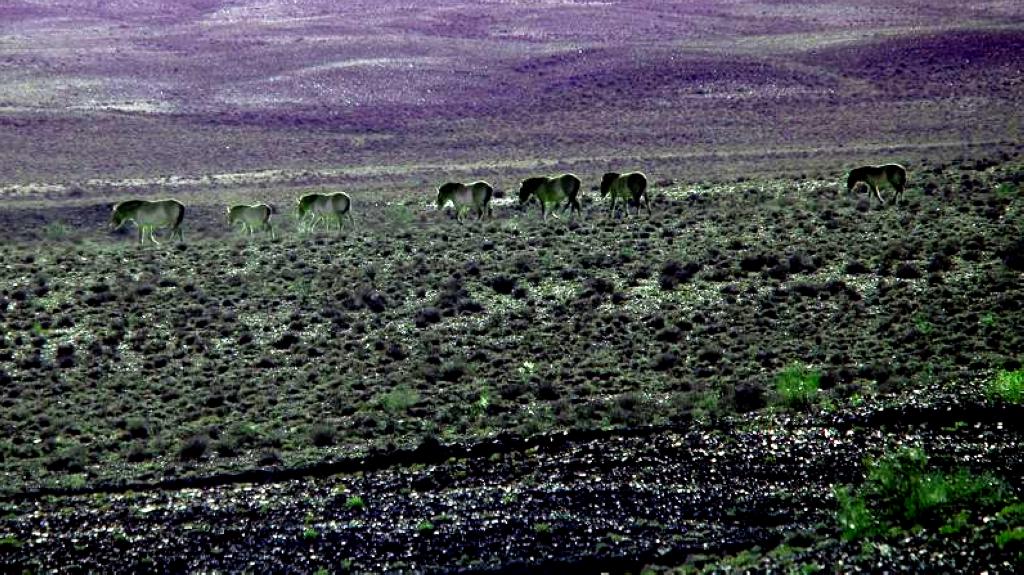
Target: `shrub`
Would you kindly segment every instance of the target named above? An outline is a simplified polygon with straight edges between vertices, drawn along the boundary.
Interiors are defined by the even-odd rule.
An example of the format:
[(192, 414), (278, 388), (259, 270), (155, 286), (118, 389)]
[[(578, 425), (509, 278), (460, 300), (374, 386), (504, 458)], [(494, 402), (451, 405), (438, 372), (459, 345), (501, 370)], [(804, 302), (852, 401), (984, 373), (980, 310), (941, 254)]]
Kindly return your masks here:
[(310, 430), (310, 439), (314, 446), (319, 447), (327, 447), (333, 445), (335, 441), (336, 432), (333, 426), (326, 424), (315, 424)]
[(379, 396), (378, 403), (382, 409), (390, 414), (400, 414), (405, 412), (419, 401), (419, 394), (413, 389), (406, 387), (398, 387), (390, 391)]
[(47, 224), (43, 229), (43, 235), (45, 239), (52, 240), (60, 240), (64, 239), (68, 236), (69, 230), (68, 226), (61, 221), (55, 221)]
[(816, 397), (820, 386), (821, 373), (799, 364), (794, 364), (787, 368), (776, 377), (776, 390), (779, 402), (788, 407), (805, 407), (811, 404)]
[(361, 497), (356, 495), (357, 496), (351, 496), (346, 499), (345, 506), (347, 509), (354, 510), (361, 510), (365, 509), (365, 502)]
[(186, 439), (181, 446), (179, 450), (179, 458), (186, 461), (200, 459), (207, 450), (209, 443), (209, 438), (204, 435), (196, 435)]
[(1001, 549), (1011, 544), (1024, 542), (1024, 527), (1017, 527), (1012, 529), (1007, 529), (1003, 531), (996, 536), (996, 542)]
[(1004, 182), (997, 187), (995, 191), (997, 196), (1006, 198), (1010, 198), (1019, 193), (1019, 188), (1011, 183), (1007, 182)]
[(150, 435), (149, 427), (145, 419), (135, 417), (127, 419), (125, 430), (132, 438), (141, 439), (148, 438)]
[(52, 456), (47, 464), (47, 468), (53, 471), (73, 473), (83, 472), (88, 462), (88, 457), (85, 449), (80, 445), (73, 445), (62, 449)]
[(986, 394), (989, 398), (1001, 400), (1010, 403), (1018, 404), (1024, 402), (1024, 369), (1019, 369), (1014, 371), (1000, 371), (987, 385), (986, 390)]
[(866, 461), (867, 475), (865, 483), (856, 492), (846, 487), (837, 489), (835, 495), (839, 506), (837, 520), (845, 539), (856, 539), (883, 534), (894, 528), (904, 528), (915, 525), (944, 525), (962, 528), (967, 522), (966, 515), (1000, 506), (1009, 496), (1009, 490), (1002, 481), (989, 474), (973, 474), (964, 469), (952, 473), (930, 470), (923, 449), (907, 448), (873, 461)]
[(418, 532), (426, 534), (427, 533), (432, 533), (435, 529), (435, 525), (428, 520), (424, 520), (419, 522), (416, 528)]

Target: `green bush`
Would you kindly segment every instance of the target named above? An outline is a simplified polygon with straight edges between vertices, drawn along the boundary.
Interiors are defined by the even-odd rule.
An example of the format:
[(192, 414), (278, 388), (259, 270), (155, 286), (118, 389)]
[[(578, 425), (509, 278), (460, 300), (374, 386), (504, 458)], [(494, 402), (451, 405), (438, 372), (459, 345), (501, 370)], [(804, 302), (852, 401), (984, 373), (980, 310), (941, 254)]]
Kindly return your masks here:
[(1000, 400), (1011, 403), (1018, 404), (1024, 401), (1024, 369), (1019, 369), (1014, 371), (1000, 371), (988, 384), (986, 388), (986, 395), (991, 398)]
[(838, 504), (837, 521), (845, 538), (849, 540), (880, 535), (895, 529), (903, 529), (917, 525), (945, 525), (958, 530), (964, 527), (970, 514), (1001, 506), (1010, 497), (1008, 488), (1001, 480), (989, 474), (973, 474), (966, 470), (959, 470), (949, 474), (928, 469), (926, 456), (922, 449), (906, 448), (873, 461), (866, 461), (867, 473), (866, 481), (859, 489), (839, 488), (835, 493)]
[(798, 364), (794, 364), (779, 374), (776, 379), (776, 389), (779, 403), (789, 407), (805, 407), (814, 402), (819, 390), (821, 376), (820, 372)]
[(398, 387), (390, 391), (379, 396), (378, 403), (383, 410), (390, 414), (400, 414), (405, 412), (419, 401), (419, 394), (413, 389), (406, 387)]

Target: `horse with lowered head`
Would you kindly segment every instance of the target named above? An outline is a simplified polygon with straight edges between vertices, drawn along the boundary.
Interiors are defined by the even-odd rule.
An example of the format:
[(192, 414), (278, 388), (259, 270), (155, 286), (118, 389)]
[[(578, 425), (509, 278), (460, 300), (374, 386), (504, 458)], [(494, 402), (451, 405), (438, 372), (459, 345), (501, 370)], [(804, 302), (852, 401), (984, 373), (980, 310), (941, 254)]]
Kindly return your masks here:
[(847, 178), (847, 189), (850, 193), (858, 184), (864, 183), (873, 191), (880, 204), (886, 203), (879, 192), (879, 187), (889, 187), (894, 190), (893, 203), (899, 202), (903, 195), (907, 180), (906, 168), (898, 164), (886, 164), (882, 165), (869, 165), (856, 168), (850, 171)]
[(249, 234), (247, 235), (253, 235), (257, 230), (268, 231), (273, 239), (275, 234), (270, 220), (274, 210), (268, 204), (257, 204), (255, 205), (237, 205), (227, 208), (227, 220), (230, 225), (241, 224), (241, 228)]
[(636, 204), (636, 215), (639, 215), (641, 200), (647, 212), (651, 216), (647, 184), (647, 177), (641, 172), (619, 173), (610, 172), (603, 175), (600, 190), (602, 198), (610, 194), (611, 198), (610, 212), (614, 215), (616, 199), (621, 198), (626, 205), (625, 211), (627, 215), (630, 201)]
[[(347, 215), (350, 223), (354, 225), (351, 209), (351, 198), (344, 192), (322, 193), (316, 192), (304, 195), (299, 198), (297, 206), (298, 219), (302, 222), (308, 222), (308, 230), (312, 231), (319, 223), (332, 216), (337, 223), (339, 232), (343, 226), (343, 217)], [(330, 227), (329, 221), (326, 227)]]
[(479, 220), (486, 215), (489, 219), (493, 216), (490, 204), (493, 194), (493, 187), (485, 181), (477, 181), (467, 184), (456, 182), (449, 182), (442, 185), (437, 189), (436, 205), (438, 210), (443, 209), (450, 201), (455, 209), (456, 220), (461, 221), (465, 211), (472, 209), (476, 211)]
[(111, 230), (119, 229), (129, 222), (133, 222), (138, 230), (138, 240), (140, 244), (144, 242), (146, 235), (155, 244), (160, 244), (153, 235), (155, 229), (162, 228), (170, 228), (169, 238), (177, 237), (183, 242), (181, 226), (184, 216), (185, 209), (182, 203), (173, 199), (151, 201), (147, 200), (129, 200), (120, 202), (113, 207), (109, 226)]
[(563, 203), (563, 211), (570, 208), (570, 215), (581, 214), (581, 205), (579, 199), (579, 194), (581, 187), (581, 180), (576, 176), (568, 173), (553, 177), (532, 177), (522, 181), (519, 193), (519, 205), (525, 205), (532, 197), (536, 197), (540, 204), (541, 208), (542, 219), (546, 220), (551, 208)]

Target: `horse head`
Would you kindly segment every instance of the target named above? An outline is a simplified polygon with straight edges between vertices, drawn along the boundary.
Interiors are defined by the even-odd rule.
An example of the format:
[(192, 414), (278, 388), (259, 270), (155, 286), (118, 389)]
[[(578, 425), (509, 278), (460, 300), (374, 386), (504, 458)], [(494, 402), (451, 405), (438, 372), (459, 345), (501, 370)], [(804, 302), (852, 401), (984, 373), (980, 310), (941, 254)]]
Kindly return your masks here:
[(549, 178), (543, 177), (532, 177), (522, 181), (518, 196), (520, 205), (525, 204), (541, 185), (547, 182)]
[(124, 203), (118, 203), (113, 206), (110, 220), (108, 226), (111, 231), (114, 231), (120, 228), (127, 222), (129, 218), (126, 212)]
[(603, 199), (609, 192), (612, 184), (620, 175), (619, 173), (609, 172), (610, 173), (605, 173), (602, 179), (600, 187), (600, 195)]
[(461, 184), (454, 182), (449, 182), (442, 185), (437, 189), (436, 204), (438, 210), (443, 209), (445, 205), (452, 197), (455, 191)]

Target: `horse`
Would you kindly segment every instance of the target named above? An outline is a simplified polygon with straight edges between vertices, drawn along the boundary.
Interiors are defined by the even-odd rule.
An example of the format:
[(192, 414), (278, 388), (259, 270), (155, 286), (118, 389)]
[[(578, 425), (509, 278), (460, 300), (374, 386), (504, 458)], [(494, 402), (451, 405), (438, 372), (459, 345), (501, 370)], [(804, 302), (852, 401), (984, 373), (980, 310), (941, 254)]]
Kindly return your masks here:
[(643, 173), (633, 172), (621, 174), (610, 172), (603, 175), (600, 189), (601, 197), (611, 195), (610, 213), (614, 214), (616, 199), (621, 197), (626, 205), (626, 213), (628, 217), (628, 209), (630, 200), (636, 204), (636, 215), (639, 215), (641, 199), (650, 217), (651, 211), (647, 189), (647, 178)]
[(536, 197), (540, 203), (542, 219), (546, 220), (549, 211), (548, 207), (564, 202), (563, 211), (568, 208), (571, 215), (582, 213), (578, 195), (581, 187), (581, 180), (576, 176), (568, 173), (553, 177), (532, 177), (522, 181), (519, 193), (519, 205), (525, 205), (532, 197)]
[(159, 244), (152, 234), (156, 228), (171, 228), (169, 238), (176, 236), (184, 242), (181, 226), (185, 211), (184, 205), (179, 201), (172, 199), (151, 201), (145, 200), (129, 200), (118, 203), (113, 207), (109, 226), (112, 231), (122, 228), (129, 221), (134, 223), (138, 230), (138, 243), (143, 243), (147, 233), (150, 240), (155, 244)]
[(850, 171), (847, 180), (847, 188), (848, 192), (852, 191), (857, 184), (864, 183), (872, 190), (880, 203), (884, 205), (885, 201), (879, 193), (879, 187), (891, 187), (894, 191), (894, 202), (898, 202), (903, 196), (907, 180), (906, 169), (898, 164), (886, 164), (882, 165), (869, 165), (856, 168)]
[(354, 225), (351, 209), (351, 198), (345, 192), (335, 192), (333, 193), (312, 193), (301, 196), (298, 201), (297, 210), (299, 221), (310, 219), (309, 230), (313, 230), (319, 222), (330, 216), (335, 216), (340, 231), (343, 226), (343, 217), (347, 215), (350, 223)]
[(248, 235), (253, 235), (256, 230), (269, 231), (272, 239), (275, 237), (273, 227), (270, 221), (273, 210), (268, 204), (257, 204), (255, 205), (237, 205), (227, 208), (227, 221), (229, 225), (234, 225), (240, 223), (243, 230), (248, 232)]
[(463, 212), (471, 208), (476, 211), (479, 219), (483, 219), (485, 213), (488, 218), (493, 217), (490, 204), (493, 194), (493, 187), (485, 181), (479, 181), (466, 184), (455, 182), (445, 183), (437, 189), (436, 205), (438, 210), (443, 209), (447, 203), (451, 202), (455, 210), (456, 220), (461, 221)]

